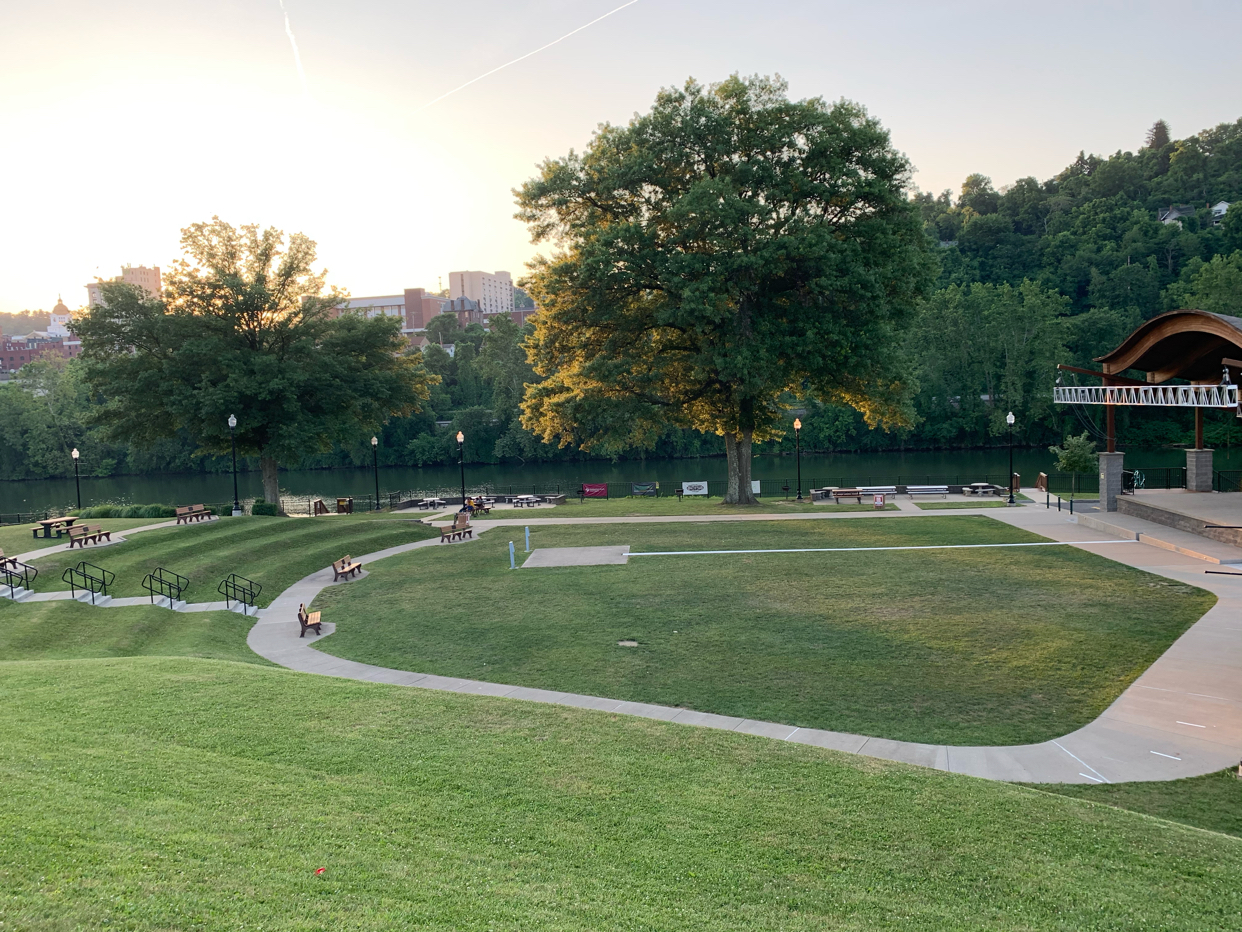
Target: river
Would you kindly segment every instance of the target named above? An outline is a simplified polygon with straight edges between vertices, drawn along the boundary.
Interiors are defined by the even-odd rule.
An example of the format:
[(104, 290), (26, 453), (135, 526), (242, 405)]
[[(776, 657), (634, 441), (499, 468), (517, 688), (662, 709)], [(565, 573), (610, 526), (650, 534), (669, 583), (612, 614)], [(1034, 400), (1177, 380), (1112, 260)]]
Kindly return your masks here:
[[(1002, 483), (1010, 462), (1007, 448), (986, 450), (859, 454), (804, 454), (801, 459), (802, 489), (829, 484), (909, 484), (977, 481), (987, 475)], [(668, 489), (684, 480), (723, 480), (727, 474), (724, 457), (705, 458), (490, 465), (466, 465), (466, 483), (472, 488), (485, 485), (497, 490), (576, 489), (583, 483), (659, 482)], [(232, 500), (232, 475), (192, 473), (81, 479), (82, 505), (106, 503), (221, 503)], [(370, 468), (281, 472), (281, 488), (286, 495), (328, 498), (373, 495), (376, 481)], [(76, 498), (74, 479), (0, 482), (0, 513), (31, 512), (74, 505)], [(381, 495), (392, 492), (450, 490), (461, 485), (458, 466), (390, 467), (378, 470)], [(765, 480), (787, 480), (791, 488), (796, 485), (796, 462), (794, 456), (763, 456), (753, 459), (753, 478)], [(1014, 449), (1014, 468), (1029, 485), (1040, 471), (1053, 472), (1053, 458), (1045, 448)], [(1126, 467), (1184, 466), (1184, 452), (1174, 449), (1129, 450)], [(254, 472), (238, 474), (239, 495), (243, 500), (262, 494), (260, 474)], [(1242, 468), (1242, 449), (1216, 451), (1216, 469)]]

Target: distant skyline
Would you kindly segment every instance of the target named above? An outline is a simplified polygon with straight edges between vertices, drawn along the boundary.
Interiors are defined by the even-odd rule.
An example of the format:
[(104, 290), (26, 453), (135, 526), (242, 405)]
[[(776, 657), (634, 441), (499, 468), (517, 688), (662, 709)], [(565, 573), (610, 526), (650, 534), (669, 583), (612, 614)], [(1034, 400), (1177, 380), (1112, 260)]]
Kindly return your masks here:
[(1242, 30), (1242, 4), (1234, 3), (879, 3), (641, 0), (555, 42), (624, 4), (623, 0), (478, 0), (454, 4), (361, 0), (347, 5), (320, 0), (46, 1), (6, 7), (0, 59), (0, 311), (50, 310), (59, 293), (72, 308), (84, 304), (88, 280), (118, 275), (122, 264), (167, 266), (179, 256), (179, 229), (216, 214), (236, 225), (253, 222), (311, 235), (331, 282), (359, 296), (434, 286), (453, 269), (510, 270), (518, 279), (535, 250), (514, 214), (512, 190), (534, 174), (540, 161), (585, 148), (599, 122), (620, 123), (649, 108), (659, 88), (741, 74), (782, 74), (793, 97), (851, 98), (880, 119), (913, 163), (921, 190), (957, 189), (971, 171), (986, 174), (1000, 187), (1026, 175), (1047, 179), (1084, 150), (1102, 155), (1138, 148), (1149, 125), (1163, 117), (1178, 138), (1242, 116), (1242, 58), (1233, 49)]

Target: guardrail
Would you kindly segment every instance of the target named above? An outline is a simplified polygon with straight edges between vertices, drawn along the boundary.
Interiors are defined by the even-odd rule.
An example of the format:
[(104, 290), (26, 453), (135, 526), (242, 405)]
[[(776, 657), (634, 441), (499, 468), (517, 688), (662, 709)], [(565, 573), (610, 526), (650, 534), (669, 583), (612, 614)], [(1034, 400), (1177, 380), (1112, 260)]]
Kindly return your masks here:
[(182, 592), (189, 586), (189, 580), (181, 575), (158, 566), (155, 571), (146, 575), (141, 584), (149, 593), (152, 605), (157, 595), (168, 598), (170, 602), (170, 606), (181, 599)]
[(254, 608), (263, 585), (236, 574), (231, 574), (219, 584), (217, 592), (225, 597), (227, 607), (231, 608), (230, 602), (237, 601), (245, 608)]
[(107, 589), (114, 582), (115, 574), (82, 560), (76, 567), (67, 568), (62, 575), (62, 581), (69, 583), (74, 597), (76, 599), (76, 590), (80, 588), (91, 593), (91, 603), (95, 605), (96, 595), (102, 595), (107, 596)]
[(16, 588), (31, 590), (33, 581), (38, 575), (37, 568), (20, 562), (12, 558), (0, 558), (0, 575), (2, 579), (0, 585), (7, 585), (10, 589), (10, 598), (16, 599)]

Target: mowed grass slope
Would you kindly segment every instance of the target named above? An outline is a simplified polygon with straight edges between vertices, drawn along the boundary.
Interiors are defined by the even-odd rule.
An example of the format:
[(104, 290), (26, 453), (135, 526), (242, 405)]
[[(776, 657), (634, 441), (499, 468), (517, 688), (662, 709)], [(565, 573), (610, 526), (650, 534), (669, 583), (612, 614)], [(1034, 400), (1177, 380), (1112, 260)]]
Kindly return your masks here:
[(836, 504), (829, 502), (810, 503), (808, 490), (803, 490), (807, 498), (801, 503), (784, 499), (762, 498), (753, 506), (726, 505), (719, 496), (685, 496), (680, 500), (671, 494), (654, 497), (626, 497), (606, 499), (586, 499), (582, 501), (575, 497), (567, 499), (566, 504), (550, 508), (544, 506), (516, 508), (499, 503), (490, 514), (492, 518), (531, 516), (546, 518), (694, 515), (778, 514), (807, 512), (822, 513), (866, 512), (881, 510), (899, 510), (891, 501), (882, 509), (877, 509), (865, 495), (863, 503), (851, 502)]
[[(316, 646), (333, 655), (390, 667), (684, 707), (730, 715), (912, 741), (958, 744), (1016, 744), (1056, 738), (1093, 719), (1215, 601), (1211, 594), (1069, 547), (632, 557), (627, 566), (508, 570), (508, 540), (523, 548), (519, 528), (495, 528), (475, 542), (424, 549), (373, 565), (370, 578), (327, 590), (315, 601), (338, 631)], [(897, 519), (541, 527), (532, 529), (533, 548), (629, 543), (633, 551), (896, 546), (1034, 541), (1040, 538), (981, 515)], [(619, 647), (622, 639), (637, 640), (638, 648)]]
[[(65, 538), (53, 538), (49, 540), (43, 538), (33, 539), (32, 530), (38, 525), (0, 526), (0, 549), (8, 556), (13, 557), (67, 542)], [(93, 519), (76, 522), (91, 526), (99, 526), (114, 532), (122, 531), (132, 528), (162, 523), (163, 519)]]
[(1242, 837), (1242, 779), (1238, 778), (1237, 767), (1225, 771), (1183, 780), (1163, 782), (1143, 782), (1102, 785), (1068, 785), (1052, 788), (1044, 787), (1060, 794), (1149, 814), (1161, 818), (1235, 836)]
[(85, 560), (113, 572), (117, 576), (110, 594), (116, 596), (147, 595), (141, 584), (145, 575), (160, 566), (189, 578), (192, 584), (182, 597), (191, 602), (219, 601), (218, 584), (232, 572), (260, 583), (263, 587), (258, 604), (265, 606), (291, 584), (348, 554), (356, 556), (438, 535), (435, 530), (412, 520), (377, 520), (377, 516), (337, 516), (309, 519), (246, 516), (143, 532), (119, 544), (58, 553), (32, 563), (41, 572), (34, 588), (42, 592), (70, 588), (61, 579), (64, 569)]
[(1230, 928), (1242, 906), (1242, 844), (1238, 840), (1031, 790), (733, 734), (576, 710), (304, 676), (267, 668), (207, 661), (133, 659), (4, 665), (0, 670), (0, 774), (6, 793), (0, 812), (0, 919), (7, 928), (454, 930), (908, 930), (1193, 930)]

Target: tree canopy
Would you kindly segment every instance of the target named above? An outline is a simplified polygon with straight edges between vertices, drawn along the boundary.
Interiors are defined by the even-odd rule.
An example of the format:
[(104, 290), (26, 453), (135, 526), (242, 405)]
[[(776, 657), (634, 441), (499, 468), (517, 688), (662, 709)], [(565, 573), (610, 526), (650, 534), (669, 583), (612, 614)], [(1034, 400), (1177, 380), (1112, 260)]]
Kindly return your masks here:
[(108, 434), (143, 446), (184, 431), (206, 453), (229, 452), (228, 416), (236, 416), (238, 452), (260, 456), (266, 498), (279, 502), (278, 462), (378, 429), (389, 416), (411, 414), (428, 396), (429, 378), (419, 356), (406, 355), (398, 319), (333, 313), (347, 296), (325, 286), (325, 272), (314, 273), (315, 243), (300, 233), (286, 239), (280, 230), (249, 225), (237, 229), (217, 218), (182, 230), (184, 256), (167, 275), (163, 298), (148, 299), (142, 291), (121, 283), (103, 284), (104, 301), (72, 324), (81, 339), (87, 381), (103, 400), (96, 417)]
[(728, 460), (728, 501), (749, 502), (751, 441), (780, 435), (792, 393), (809, 393), (858, 408), (872, 425), (905, 423), (908, 385), (897, 364), (900, 335), (934, 272), (925, 238), (906, 191), (911, 169), (878, 122), (853, 102), (789, 101), (782, 79), (732, 77), (706, 88), (694, 81), (660, 92), (651, 111), (623, 127), (602, 125), (584, 153), (544, 162), (541, 173), (518, 191), (519, 217), (530, 225), (535, 242), (551, 241), (557, 252), (533, 263), (528, 286), (542, 308), (528, 346), (535, 372), (546, 378), (527, 392), (523, 422), (545, 440), (597, 449), (649, 446), (670, 423), (724, 436)]

